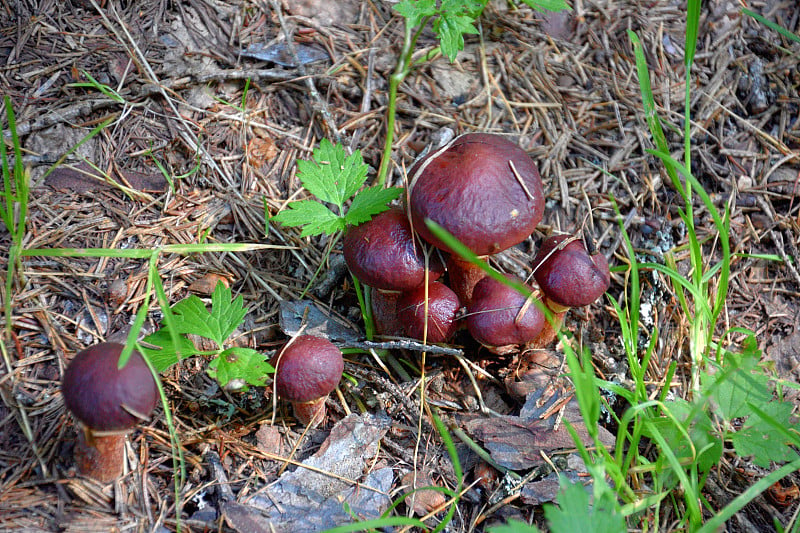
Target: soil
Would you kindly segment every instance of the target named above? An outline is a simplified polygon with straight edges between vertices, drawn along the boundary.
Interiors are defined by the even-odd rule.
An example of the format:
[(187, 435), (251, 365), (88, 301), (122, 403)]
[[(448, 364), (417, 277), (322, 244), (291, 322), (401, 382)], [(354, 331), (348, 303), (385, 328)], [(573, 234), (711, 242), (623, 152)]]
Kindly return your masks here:
[[(335, 242), (264, 221), (305, 194), (295, 169), (325, 137), (361, 153), (375, 176), (384, 143), (388, 84), (402, 43), (403, 25), (389, 2), (174, 0), (21, 0), (0, 6), (0, 89), (12, 106), (32, 185), (23, 248), (154, 248), (169, 244), (236, 243), (273, 245), (269, 250), (161, 256), (157, 266), (170, 303), (194, 293), (207, 300), (217, 280), (224, 280), (249, 309), (235, 341), (270, 356), (295, 330), (290, 324), (300, 299), (314, 303), (315, 326), (343, 346), (363, 342), (361, 312)], [(187, 358), (161, 377), (185, 463), (185, 479), (176, 498), (174, 453), (163, 411), (128, 436), (125, 476), (107, 486), (76, 475), (70, 454), (78, 432), (61, 399), (59, 384), (65, 366), (78, 351), (99, 341), (124, 339), (147, 294), (147, 261), (107, 257), (29, 257), (5, 287), (2, 299), (11, 301), (11, 328), (5, 329), (0, 398), (0, 531), (175, 531), (226, 531), (317, 531), (343, 519), (340, 497), (368, 513), (378, 513), (413, 480), (454, 488), (454, 467), (426, 410), (421, 410), (418, 382), (367, 353), (348, 353), (340, 392), (330, 397), (326, 422), (306, 434), (267, 386), (239, 392), (218, 387), (202, 357)], [(421, 64), (401, 85), (390, 185), (404, 185), (404, 168), (447, 131), (500, 133), (523, 147), (537, 163), (545, 182), (546, 214), (533, 236), (495, 261), (502, 270), (527, 276), (537, 245), (552, 232), (581, 233), (616, 267), (607, 299), (568, 314), (564, 328), (592, 351), (596, 369), (604, 378), (629, 383), (611, 299), (625, 294), (627, 254), (614, 203), (640, 259), (663, 263), (665, 251), (676, 250), (677, 269), (688, 273), (687, 237), (679, 211), (682, 201), (654, 156), (629, 31), (641, 38), (657, 106), (673, 156), (683, 161), (685, 3), (677, 0), (576, 0), (570, 13), (545, 14), (493, 0), (453, 64), (442, 58)], [(800, 96), (800, 45), (742, 14), (740, 1), (708, 0), (702, 4), (697, 54), (691, 70), (692, 170), (719, 210), (730, 208), (732, 261), (729, 293), (719, 333), (735, 326), (750, 329), (781, 380), (800, 383)], [(512, 518), (543, 525), (542, 506), (556, 495), (553, 467), (579, 480), (583, 471), (556, 419), (570, 413), (560, 350), (496, 356), (460, 335), (453, 343), (463, 362), (446, 353), (424, 357), (416, 345), (400, 341), (391, 351), (403, 369), (426, 367), (426, 400), (439, 409), (454, 432), (471, 430), (530, 482), (514, 490), (456, 438), (468, 485), (448, 531), (481, 531)], [(661, 385), (671, 361), (679, 362), (673, 394), (686, 396), (688, 379), (687, 323), (671, 285), (650, 271), (642, 279), (642, 328), (660, 335), (646, 378)], [(797, 472), (747, 506), (727, 523), (727, 531), (771, 531), (798, 518)], [(298, 463), (311, 457), (326, 469), (338, 468), (325, 449), (350, 450), (354, 460), (340, 477), (349, 481), (323, 497), (272, 509), (265, 495), (307, 490)], [(767, 473), (729, 450), (706, 484), (708, 501), (720, 508)], [(795, 0), (763, 0), (747, 7), (798, 35), (800, 7)], [(442, 518), (440, 493), (426, 491), (396, 512)], [(708, 258), (719, 253), (710, 213), (698, 200), (693, 215)], [(480, 403), (524, 437), (499, 436)], [(151, 302), (144, 328), (152, 332), (162, 315)], [(436, 45), (428, 30), (417, 42), (420, 55)], [(663, 510), (662, 530), (675, 527), (676, 513)], [(383, 498), (368, 498), (353, 488), (373, 487)], [(10, 233), (1, 230), (0, 245), (10, 247)], [(8, 271), (7, 253), (1, 256), (3, 279)], [(84, 83), (96, 80), (106, 93)]]

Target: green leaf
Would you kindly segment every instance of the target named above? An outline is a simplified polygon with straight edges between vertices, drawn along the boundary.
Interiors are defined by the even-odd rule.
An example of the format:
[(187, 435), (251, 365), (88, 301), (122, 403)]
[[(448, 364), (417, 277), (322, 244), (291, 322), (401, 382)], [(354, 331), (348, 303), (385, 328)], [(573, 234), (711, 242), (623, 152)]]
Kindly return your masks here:
[(249, 348), (239, 347), (232, 347), (225, 350), (215, 359), (209, 363), (208, 374), (216, 379), (223, 387), (235, 380), (242, 380), (249, 385), (258, 386), (264, 385), (269, 374), (274, 372), (274, 368), (268, 363), (263, 354)]
[[(270, 219), (287, 226), (302, 227), (301, 237), (325, 234), (331, 235), (346, 228), (348, 224), (356, 225), (369, 220), (374, 215), (387, 209), (386, 204), (401, 194), (399, 190), (372, 188), (358, 192), (366, 180), (368, 168), (358, 150), (348, 157), (340, 144), (334, 145), (327, 139), (323, 139), (313, 155), (313, 161), (298, 161), (298, 174), (304, 186), (318, 200), (304, 200), (290, 203), (287, 208)], [(321, 202), (333, 203), (338, 207), (341, 214), (337, 214)], [(353, 197), (350, 209), (345, 212), (344, 203)]]
[(767, 404), (772, 398), (772, 393), (768, 386), (769, 382), (769, 377), (760, 370), (753, 370), (757, 362), (756, 358), (739, 354), (728, 353), (722, 370), (716, 374), (701, 373), (702, 390), (711, 391), (711, 398), (715, 404), (721, 417), (728, 421), (741, 417), (746, 417), (752, 413), (746, 404), (751, 403), (758, 405)]
[(330, 235), (346, 227), (342, 218), (335, 214), (323, 204), (312, 200), (303, 200), (290, 203), (287, 208), (271, 218), (272, 221), (278, 222), (286, 226), (303, 227), (301, 234), (302, 237), (324, 234)]
[(144, 338), (143, 342), (158, 347), (154, 348), (143, 347), (145, 354), (160, 372), (182, 359), (198, 353), (195, 346), (185, 335), (197, 335), (213, 340), (221, 351), (230, 336), (242, 322), (247, 312), (243, 305), (242, 295), (231, 301), (232, 291), (219, 281), (212, 296), (212, 307), (210, 312), (199, 297), (192, 295), (174, 304), (171, 309), (173, 314), (172, 325), (179, 340), (177, 346), (173, 340), (173, 336), (167, 328), (163, 328)]
[(566, 2), (565, 0), (521, 0), (522, 2), (538, 12), (542, 12), (546, 11), (557, 12), (567, 10), (571, 11), (573, 9)]
[(177, 335), (178, 343), (177, 347), (173, 342), (173, 337), (167, 328), (162, 328), (144, 338), (142, 342), (158, 347), (159, 348), (151, 348), (140, 344), (140, 351), (146, 356), (158, 373), (161, 373), (182, 359), (195, 355), (196, 349), (192, 341), (182, 335)]
[(175, 315), (177, 326), (180, 334), (195, 334), (213, 340), (221, 349), (230, 335), (242, 322), (247, 311), (242, 304), (241, 295), (231, 302), (231, 291), (222, 282), (218, 283), (212, 296), (212, 307), (211, 312), (206, 308), (206, 304), (198, 297), (193, 295), (175, 304), (172, 309)]
[(363, 161), (360, 151), (356, 151), (348, 157), (343, 146), (339, 144), (333, 145), (329, 139), (323, 139), (318, 148), (313, 151), (313, 161), (298, 160), (298, 177), (306, 189), (320, 200), (334, 204), (341, 209), (346, 201), (359, 190), (366, 180), (368, 167)]
[(382, 212), (388, 209), (388, 203), (397, 198), (403, 192), (403, 188), (383, 188), (379, 186), (375, 186), (362, 190), (353, 200), (345, 216), (345, 222), (350, 225), (357, 225), (369, 221), (373, 216)]
[[(660, 433), (664, 441), (671, 444), (672, 451), (678, 459), (689, 459), (696, 463), (700, 472), (707, 472), (720, 461), (722, 450), (722, 441), (716, 435), (713, 424), (707, 413), (699, 409), (695, 410), (694, 419), (689, 421), (693, 407), (689, 402), (679, 398), (673, 401), (664, 402), (663, 407), (674, 419), (666, 416), (648, 419), (644, 426), (644, 434), (651, 438), (656, 432)], [(689, 434), (691, 442), (686, 441), (685, 433), (676, 426), (676, 421), (684, 428), (685, 432)]]
[(608, 488), (595, 487), (594, 493), (594, 505), (590, 504), (590, 496), (581, 484), (574, 484), (562, 477), (557, 507), (552, 505), (545, 506), (545, 516), (548, 521), (551, 531), (564, 532), (618, 533), (626, 530), (625, 520), (616, 508), (613, 491)]
[(773, 462), (785, 462), (797, 458), (797, 453), (788, 445), (786, 437), (781, 429), (793, 427), (791, 420), (793, 405), (787, 402), (773, 401), (759, 405), (764, 417), (754, 414), (748, 417), (742, 429), (729, 436), (738, 454), (743, 457), (751, 456), (754, 463), (759, 466), (766, 468)]
[(455, 60), (457, 53), (464, 48), (464, 34), (477, 34), (478, 31), (473, 24), (475, 19), (467, 15), (463, 14), (447, 13), (443, 12), (441, 16), (434, 21), (433, 28), (440, 40), (440, 44), (442, 52), (451, 62)]
[(403, 0), (394, 6), (395, 10), (406, 19), (406, 24), (411, 28), (419, 26), (425, 18), (436, 15), (436, 0)]

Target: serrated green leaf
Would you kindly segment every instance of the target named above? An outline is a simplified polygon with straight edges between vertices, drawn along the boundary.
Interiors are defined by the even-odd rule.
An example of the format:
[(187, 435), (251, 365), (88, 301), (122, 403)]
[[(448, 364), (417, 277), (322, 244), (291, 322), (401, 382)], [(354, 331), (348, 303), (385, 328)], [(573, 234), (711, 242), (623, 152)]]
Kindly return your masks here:
[(218, 282), (212, 297), (212, 308), (211, 313), (212, 319), (216, 320), (219, 326), (220, 346), (222, 346), (225, 342), (242, 322), (247, 313), (247, 309), (243, 306), (243, 297), (240, 295), (232, 300), (232, 291), (223, 282)]
[(258, 386), (264, 385), (270, 373), (274, 372), (274, 368), (268, 363), (264, 355), (250, 348), (238, 347), (232, 347), (225, 350), (215, 359), (209, 363), (208, 374), (219, 382), (222, 387), (235, 380), (242, 380), (249, 385)]
[(439, 12), (443, 17), (454, 16), (468, 16), (473, 22), (479, 18), (489, 0), (441, 0)]
[(212, 297), (212, 311), (207, 310), (205, 303), (198, 296), (192, 295), (176, 303), (172, 309), (175, 316), (175, 326), (180, 334), (195, 334), (213, 340), (221, 349), (231, 333), (241, 324), (246, 312), (242, 305), (242, 298), (237, 298), (235, 302), (230, 302), (231, 294), (229, 289), (219, 282)]
[(451, 62), (455, 60), (458, 52), (464, 48), (464, 34), (478, 34), (477, 28), (473, 25), (474, 19), (467, 15), (448, 14), (446, 17), (444, 13), (434, 21), (434, 30), (440, 40), (440, 44), (442, 52)]
[(412, 28), (419, 26), (426, 17), (430, 17), (436, 15), (436, 4), (435, 0), (403, 0), (394, 6), (394, 10), (406, 19), (406, 24)]
[(368, 167), (363, 161), (360, 151), (356, 151), (348, 157), (343, 146), (339, 144), (334, 145), (327, 139), (323, 139), (313, 153), (313, 161), (297, 161), (298, 171), (297, 175), (307, 190), (323, 202), (329, 202), (343, 209), (344, 202), (355, 194), (359, 190), (366, 180)]
[(711, 397), (716, 406), (719, 416), (729, 421), (736, 418), (745, 417), (752, 413), (747, 404), (751, 402), (759, 405), (769, 402), (772, 398), (772, 394), (768, 387), (769, 378), (763, 372), (751, 372), (746, 364), (749, 358), (740, 362), (743, 367), (733, 370), (723, 369), (721, 378), (715, 375), (701, 374), (701, 382), (704, 390), (712, 390)]
[(595, 491), (595, 502), (591, 505), (589, 495), (583, 486), (579, 484), (574, 484), (562, 477), (560, 482), (561, 486), (558, 497), (558, 506), (549, 505), (545, 507), (545, 516), (548, 521), (551, 531), (570, 532), (590, 531), (594, 533), (618, 533), (626, 530), (624, 518), (615, 508), (612, 491), (599, 489)]
[(345, 216), (345, 222), (350, 225), (357, 225), (369, 221), (373, 216), (382, 212), (388, 209), (388, 203), (397, 198), (402, 192), (403, 188), (383, 188), (376, 186), (361, 190), (355, 197), (350, 207)]
[(682, 399), (677, 399), (673, 401), (665, 402), (663, 406), (683, 427), (690, 437), (691, 443), (686, 440), (685, 433), (676, 427), (674, 419), (665, 416), (657, 418), (648, 419), (644, 427), (644, 434), (651, 438), (656, 431), (661, 434), (665, 442), (672, 444), (672, 451), (678, 459), (689, 459), (695, 462), (701, 472), (707, 472), (719, 462), (723, 450), (722, 441), (715, 435), (714, 426), (706, 411), (696, 410), (694, 420), (687, 420), (692, 413), (692, 404)]
[(286, 226), (302, 227), (301, 237), (319, 235), (324, 233), (330, 235), (346, 227), (345, 223), (343, 218), (335, 214), (323, 204), (312, 200), (303, 200), (288, 204), (287, 208), (271, 218), (272, 221), (280, 223)]
[(193, 343), (188, 338), (183, 335), (178, 335), (177, 337), (179, 344), (176, 346), (170, 333), (166, 328), (162, 328), (144, 338), (141, 342), (159, 347), (157, 348), (151, 348), (140, 344), (140, 350), (143, 354), (152, 364), (158, 373), (161, 373), (182, 359), (190, 357), (196, 353), (196, 349)]
[(539, 12), (549, 11), (552, 12), (557, 12), (567, 10), (571, 11), (572, 9), (565, 0), (520, 0), (533, 9)]
[(781, 432), (781, 427), (786, 428), (792, 427), (791, 418), (793, 407), (789, 402), (771, 401), (758, 406), (767, 419), (754, 413), (745, 420), (743, 428), (730, 435), (731, 440), (737, 453), (743, 457), (752, 456), (753, 463), (762, 467), (768, 467), (772, 461), (777, 462), (785, 462), (795, 459), (797, 455), (788, 444), (786, 436)]

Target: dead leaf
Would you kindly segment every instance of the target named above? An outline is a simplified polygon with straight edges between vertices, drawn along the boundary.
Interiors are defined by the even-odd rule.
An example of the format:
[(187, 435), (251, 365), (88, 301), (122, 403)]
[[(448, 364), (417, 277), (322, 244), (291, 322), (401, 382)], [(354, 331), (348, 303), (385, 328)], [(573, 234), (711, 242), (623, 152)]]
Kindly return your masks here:
[[(525, 470), (544, 463), (541, 453), (551, 454), (555, 451), (574, 449), (574, 441), (563, 423), (555, 430), (552, 420), (528, 420), (512, 416), (490, 417), (475, 418), (466, 422), (463, 427), (472, 437), (481, 442), (499, 465), (512, 470)], [(594, 446), (579, 415), (566, 417), (586, 446)], [(615, 439), (606, 429), (600, 428), (601, 441), (607, 446), (613, 445)]]
[(273, 139), (267, 138), (254, 137), (248, 144), (247, 151), (249, 164), (255, 168), (260, 168), (273, 159), (278, 155), (278, 149)]
[(207, 273), (202, 276), (191, 283), (188, 288), (191, 292), (200, 294), (209, 295), (213, 294), (219, 281), (222, 282), (226, 287), (230, 287), (230, 281), (223, 275), (215, 273)]
[(99, 173), (86, 163), (80, 163), (71, 166), (65, 165), (61, 165), (55, 168), (45, 179), (45, 185), (57, 190), (63, 190), (81, 194), (92, 192), (110, 190), (112, 187)]
[(280, 302), (280, 328), (288, 336), (296, 335), (305, 324), (304, 334), (320, 336), (332, 341), (356, 341), (360, 339), (360, 334), (346, 323), (320, 310), (315, 303), (309, 300), (298, 300), (294, 301), (284, 300)]
[(443, 507), (447, 500), (444, 493), (434, 490), (421, 488), (435, 485), (429, 475), (425, 473), (411, 471), (404, 475), (401, 482), (403, 494), (410, 494), (405, 501), (417, 516), (423, 516), (435, 510)]
[(391, 502), (388, 494), (394, 481), (393, 470), (388, 467), (371, 470), (365, 477), (364, 472), (372, 464), (380, 442), (391, 424), (390, 418), (367, 414), (363, 416), (352, 414), (338, 422), (316, 454), (306, 460), (295, 470), (285, 473), (275, 482), (253, 494), (245, 502), (224, 505), (223, 513), (230, 526), (241, 533), (320, 531), (352, 520), (352, 515), (344, 511), (346, 503), (350, 512), (362, 519), (378, 518)]

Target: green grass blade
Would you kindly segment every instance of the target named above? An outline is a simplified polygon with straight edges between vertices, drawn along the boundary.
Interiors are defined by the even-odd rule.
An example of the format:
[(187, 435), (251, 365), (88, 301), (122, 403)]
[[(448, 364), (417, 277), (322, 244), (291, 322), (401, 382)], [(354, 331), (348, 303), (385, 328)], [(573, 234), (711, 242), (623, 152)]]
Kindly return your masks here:
[[(654, 143), (659, 151), (669, 153), (668, 146), (662, 125), (656, 111), (655, 102), (652, 90), (647, 63), (644, 54), (641, 42), (637, 34), (629, 29), (628, 34), (634, 48), (638, 76), (646, 122), (653, 138)], [(674, 169), (667, 167), (666, 170), (674, 186), (685, 199), (687, 193), (679, 180), (677, 174)]]
[(77, 143), (61, 156), (44, 174), (40, 179), (43, 180), (50, 174), (68, 157), (73, 153), (82, 145), (87, 142), (98, 134), (116, 119), (112, 117), (99, 124), (93, 129)]
[[(693, 62), (695, 54), (699, 27), (699, 16), (701, 4), (701, 0), (687, 0), (686, 35), (685, 62), (688, 74), (689, 68)], [(687, 95), (689, 90), (687, 85)]]
[(800, 458), (773, 471), (752, 485), (720, 511), (718, 512), (701, 527), (697, 531), (697, 533), (712, 533), (717, 531), (734, 515), (772, 485), (793, 472), (800, 470)]
[(775, 31), (786, 38), (795, 42), (800, 43), (800, 36), (795, 34), (779, 25), (748, 9), (742, 8), (742, 13), (753, 18), (762, 24)]

